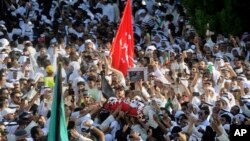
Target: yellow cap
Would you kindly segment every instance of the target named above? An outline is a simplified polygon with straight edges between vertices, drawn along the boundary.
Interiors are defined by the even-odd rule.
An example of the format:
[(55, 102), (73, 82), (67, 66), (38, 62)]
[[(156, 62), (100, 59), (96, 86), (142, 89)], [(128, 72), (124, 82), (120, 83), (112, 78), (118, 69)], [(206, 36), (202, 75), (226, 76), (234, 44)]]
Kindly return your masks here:
[(50, 65), (46, 67), (46, 72), (49, 73), (53, 73), (54, 71), (54, 69), (52, 65)]

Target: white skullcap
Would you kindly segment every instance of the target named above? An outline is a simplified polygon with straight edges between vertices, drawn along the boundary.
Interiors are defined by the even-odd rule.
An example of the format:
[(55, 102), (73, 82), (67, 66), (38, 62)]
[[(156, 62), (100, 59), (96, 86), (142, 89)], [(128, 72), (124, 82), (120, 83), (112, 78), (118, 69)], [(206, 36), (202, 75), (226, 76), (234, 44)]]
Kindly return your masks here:
[(18, 60), (18, 63), (22, 65), (23, 64), (26, 62), (29, 57), (27, 56), (20, 56)]
[(57, 43), (57, 42), (56, 38), (54, 38), (50, 40), (50, 44)]
[(94, 123), (92, 119), (88, 118), (86, 118), (82, 120), (81, 125), (81, 127), (80, 125), (81, 129), (88, 130), (90, 128), (84, 125), (86, 122), (90, 122), (92, 125)]
[(3, 38), (1, 40), (0, 38), (0, 43), (2, 43), (2, 47), (5, 47), (9, 45), (9, 41), (7, 39)]
[(6, 88), (14, 88), (14, 87), (13, 83), (10, 83), (6, 82), (5, 85)]
[(205, 43), (204, 46), (205, 48), (205, 46), (211, 48), (211, 44), (207, 43)]
[(243, 95), (245, 96), (241, 96), (241, 100), (244, 102), (250, 102), (250, 95)]
[(151, 50), (156, 50), (156, 47), (153, 45), (151, 45), (147, 47), (146, 51)]
[(195, 52), (191, 49), (186, 50), (187, 54), (189, 51), (189, 53), (193, 53)]
[(244, 81), (243, 83), (243, 87), (246, 88), (250, 89), (250, 81)]
[(194, 50), (195, 50), (196, 46), (195, 45), (191, 45), (191, 47), (190, 48)]
[(211, 91), (215, 94), (215, 91), (213, 87), (207, 87), (207, 89)]
[(6, 116), (8, 114), (15, 113), (16, 111), (15, 107), (14, 109), (8, 108), (4, 108), (1, 113), (3, 115), (1, 116)]
[(175, 49), (177, 49), (177, 52), (176, 52), (177, 54), (181, 53), (181, 49), (179, 45), (175, 44), (173, 44), (172, 47), (173, 51), (176, 51)]
[(222, 96), (220, 99), (226, 102), (228, 106), (230, 106), (229, 103), (230, 105), (229, 100), (227, 97)]
[(152, 102), (154, 102), (161, 107), (164, 107), (165, 106), (162, 100), (159, 99), (154, 97), (153, 99), (152, 97)]
[(184, 114), (184, 112), (180, 110), (175, 113), (175, 118), (179, 118), (180, 116), (180, 115)]
[(87, 39), (86, 41), (85, 39), (85, 43), (93, 43), (91, 39)]

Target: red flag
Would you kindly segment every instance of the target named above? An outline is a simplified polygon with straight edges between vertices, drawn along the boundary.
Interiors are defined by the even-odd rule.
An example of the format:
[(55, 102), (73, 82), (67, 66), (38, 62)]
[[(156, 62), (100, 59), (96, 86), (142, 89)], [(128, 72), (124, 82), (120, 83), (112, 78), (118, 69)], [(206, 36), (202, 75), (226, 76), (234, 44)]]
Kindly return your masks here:
[(112, 44), (111, 51), (110, 49), (112, 60), (112, 67), (122, 72), (125, 77), (129, 68), (133, 67), (134, 47), (133, 29), (132, 22), (132, 16), (130, 0), (127, 0), (127, 1), (123, 14), (119, 27), (114, 40)]

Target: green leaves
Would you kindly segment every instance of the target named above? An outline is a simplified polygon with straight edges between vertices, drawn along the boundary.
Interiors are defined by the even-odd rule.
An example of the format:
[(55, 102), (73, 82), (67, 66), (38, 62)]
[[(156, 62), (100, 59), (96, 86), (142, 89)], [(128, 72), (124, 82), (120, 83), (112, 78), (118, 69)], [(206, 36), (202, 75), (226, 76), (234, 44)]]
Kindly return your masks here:
[(206, 28), (206, 24), (209, 23), (210, 25), (210, 30), (222, 34), (237, 34), (242, 33), (245, 31), (249, 30), (250, 21), (246, 20), (248, 18), (243, 16), (246, 12), (250, 13), (250, 8), (247, 9), (244, 3), (250, 3), (246, 0), (244, 0), (240, 2), (236, 0), (206, 0), (198, 1), (198, 2), (194, 0), (182, 0), (182, 3), (187, 10), (187, 14), (191, 17), (190, 21), (192, 25), (196, 28), (197, 32), (201, 35), (205, 35)]

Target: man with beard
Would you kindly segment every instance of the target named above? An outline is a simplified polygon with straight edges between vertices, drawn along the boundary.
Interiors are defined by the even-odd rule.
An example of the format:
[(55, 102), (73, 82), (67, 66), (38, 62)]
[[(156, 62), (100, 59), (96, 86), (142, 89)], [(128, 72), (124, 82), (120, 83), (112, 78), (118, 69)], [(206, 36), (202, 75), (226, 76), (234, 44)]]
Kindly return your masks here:
[(9, 106), (9, 108), (14, 109), (19, 109), (21, 105), (21, 98), (22, 96), (20, 91), (13, 91), (11, 94), (11, 102)]
[(16, 130), (18, 127), (17, 121), (16, 123), (15, 121), (16, 109), (4, 108), (1, 112), (2, 117), (3, 117), (2, 121), (4, 124), (6, 128), (6, 130), (9, 134), (13, 134)]
[(234, 70), (237, 75), (242, 74), (243, 74), (243, 62), (241, 58), (239, 57), (235, 57), (234, 60), (234, 66), (235, 64)]
[(205, 72), (206, 68), (207, 68), (205, 60), (201, 60), (200, 62), (199, 60), (199, 65), (198, 69), (199, 67), (199, 72), (201, 73)]

